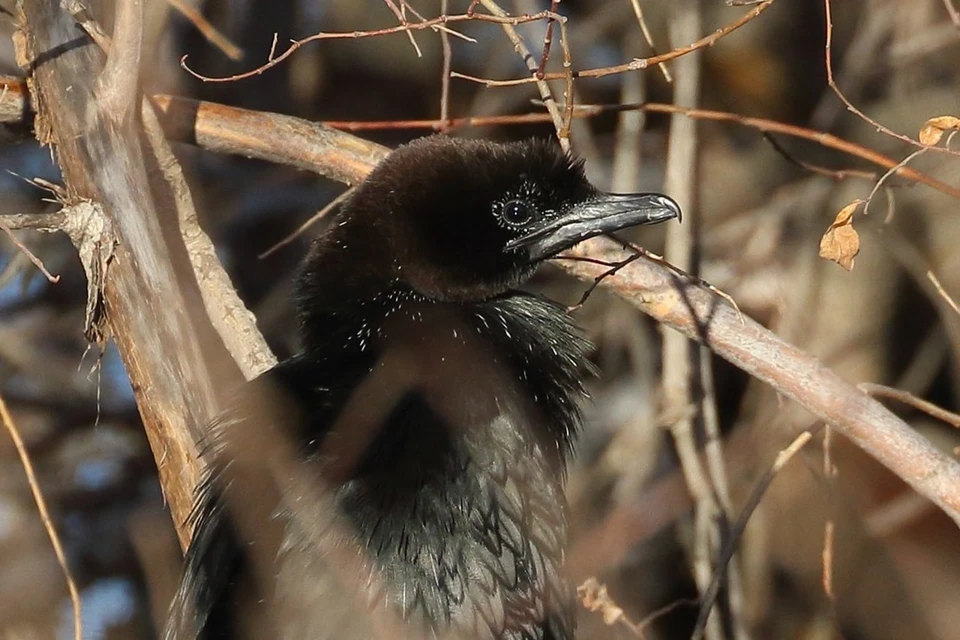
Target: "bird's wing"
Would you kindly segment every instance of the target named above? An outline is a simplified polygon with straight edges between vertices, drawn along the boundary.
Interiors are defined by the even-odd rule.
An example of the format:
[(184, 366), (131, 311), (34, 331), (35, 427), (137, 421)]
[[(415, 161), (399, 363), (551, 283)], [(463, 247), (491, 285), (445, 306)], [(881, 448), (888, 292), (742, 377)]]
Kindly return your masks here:
[(243, 637), (234, 632), (236, 608), (262, 600), (255, 583), (249, 579), (253, 565), (273, 562), (282, 534), (282, 526), (276, 518), (281, 492), (273, 473), (279, 463), (276, 459), (291, 451), (282, 442), (296, 436), (294, 425), (313, 394), (305, 364), (298, 358), (282, 363), (263, 376), (243, 386), (235, 396), (228, 409), (209, 425), (207, 440), (201, 444), (210, 465), (198, 488), (192, 516), (193, 531), (191, 543), (186, 553), (180, 585), (173, 599), (163, 637), (172, 640)]

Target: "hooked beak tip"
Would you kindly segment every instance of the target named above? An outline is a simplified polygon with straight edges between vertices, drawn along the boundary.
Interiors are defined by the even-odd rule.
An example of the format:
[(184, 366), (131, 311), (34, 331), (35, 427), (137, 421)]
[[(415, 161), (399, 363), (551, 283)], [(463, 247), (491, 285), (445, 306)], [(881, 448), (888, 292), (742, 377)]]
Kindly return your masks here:
[(682, 211), (678, 203), (670, 197), (663, 195), (657, 195), (654, 199), (662, 209), (662, 214), (650, 222), (656, 222), (665, 221), (676, 218), (678, 223), (682, 223)]

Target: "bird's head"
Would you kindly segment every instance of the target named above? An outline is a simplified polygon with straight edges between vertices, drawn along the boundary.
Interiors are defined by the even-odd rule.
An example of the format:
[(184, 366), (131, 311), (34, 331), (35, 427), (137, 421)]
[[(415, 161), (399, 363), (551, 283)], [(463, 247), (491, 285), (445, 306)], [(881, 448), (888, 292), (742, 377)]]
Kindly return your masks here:
[(368, 176), (343, 208), (322, 249), (323, 253), (365, 242), (364, 236), (376, 238), (377, 255), (368, 255), (370, 273), (400, 281), (430, 299), (450, 301), (484, 300), (510, 289), (527, 279), (541, 262), (586, 239), (628, 227), (665, 221), (681, 216), (677, 203), (661, 194), (612, 194), (599, 191), (585, 178), (582, 163), (565, 154), (553, 141), (531, 140), (505, 144), (432, 135), (397, 149)]

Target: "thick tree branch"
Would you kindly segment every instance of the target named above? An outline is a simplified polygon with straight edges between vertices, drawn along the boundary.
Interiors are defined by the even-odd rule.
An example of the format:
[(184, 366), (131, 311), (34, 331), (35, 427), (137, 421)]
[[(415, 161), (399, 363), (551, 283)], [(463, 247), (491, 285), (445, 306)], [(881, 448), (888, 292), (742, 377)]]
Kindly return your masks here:
[[(94, 201), (85, 220), (72, 220), (76, 227), (71, 237), (78, 246), (97, 301), (92, 324), (101, 340), (107, 329), (116, 340), (134, 390), (148, 438), (158, 460), (159, 474), (183, 544), (189, 538), (186, 522), (200, 468), (195, 443), (217, 406), (201, 339), (202, 313), (187, 301), (160, 224), (134, 118), (103, 111), (101, 73), (104, 55), (79, 31), (73, 17), (55, 0), (34, 0), (20, 3), (20, 62), (29, 72), (39, 140), (54, 145), (67, 187), (69, 202)], [(124, 109), (128, 91), (118, 84), (114, 86), (115, 108)], [(140, 27), (125, 21), (123, 29)]]
[[(695, 281), (678, 275), (666, 265), (645, 259), (636, 261), (602, 283), (615, 293), (659, 321), (708, 346), (717, 354), (800, 404), (818, 418), (832, 426), (941, 508), (960, 525), (960, 465), (933, 446), (930, 442), (878, 402), (811, 356), (788, 344), (758, 323), (743, 316), (728, 303)], [(572, 254), (611, 261), (621, 260), (626, 254), (612, 241), (596, 239), (578, 246)], [(604, 271), (603, 267), (583, 261), (568, 261), (561, 266), (578, 277), (594, 278)]]

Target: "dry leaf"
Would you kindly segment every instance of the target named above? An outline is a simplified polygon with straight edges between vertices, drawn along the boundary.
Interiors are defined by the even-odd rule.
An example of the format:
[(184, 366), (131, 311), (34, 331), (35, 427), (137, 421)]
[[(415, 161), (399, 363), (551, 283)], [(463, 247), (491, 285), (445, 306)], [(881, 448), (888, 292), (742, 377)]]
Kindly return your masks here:
[(936, 145), (940, 140), (945, 132), (951, 130), (960, 130), (960, 118), (953, 116), (940, 116), (929, 119), (920, 130), (919, 137), (920, 142), (927, 145)]
[(859, 235), (853, 226), (853, 216), (857, 208), (863, 201), (856, 200), (843, 208), (837, 215), (834, 220), (821, 239), (819, 250), (819, 256), (825, 259), (834, 261), (847, 270), (853, 270), (854, 260), (860, 249)]

